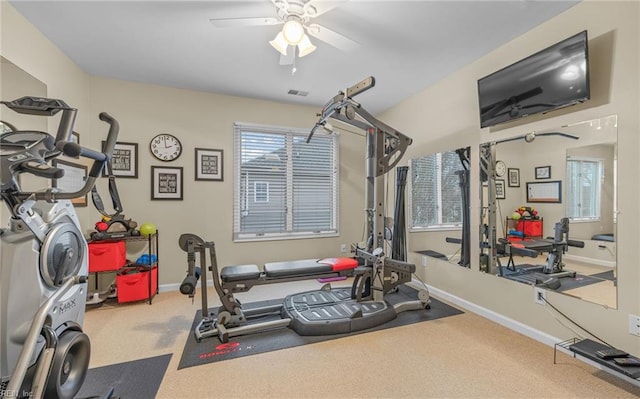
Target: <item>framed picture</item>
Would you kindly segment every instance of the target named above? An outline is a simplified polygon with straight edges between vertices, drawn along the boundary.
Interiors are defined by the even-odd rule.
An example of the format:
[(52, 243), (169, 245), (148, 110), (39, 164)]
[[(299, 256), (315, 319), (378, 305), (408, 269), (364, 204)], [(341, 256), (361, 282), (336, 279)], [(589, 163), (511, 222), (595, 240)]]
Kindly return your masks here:
[(561, 193), (562, 195), (561, 180), (556, 181), (542, 182), (527, 182), (527, 202), (557, 203), (562, 203)]
[(223, 150), (199, 148), (195, 148), (195, 180), (223, 181)]
[[(57, 188), (62, 192), (67, 192), (69, 193), (78, 191), (83, 188), (87, 177), (87, 166), (57, 159), (52, 159), (52, 166), (64, 170), (64, 176), (58, 179), (54, 179), (52, 183), (52, 188)], [(79, 207), (87, 207), (87, 195), (78, 197), (71, 200), (72, 204)]]
[(506, 198), (505, 189), (505, 180), (501, 179), (496, 179), (495, 183), (496, 191), (496, 199), (504, 199)]
[(541, 167), (535, 167), (535, 178), (538, 179), (550, 179), (551, 177), (551, 166), (543, 166)]
[(152, 183), (151, 200), (183, 200), (183, 167), (163, 167), (151, 166)]
[(77, 144), (80, 144), (80, 136), (78, 132), (72, 131), (71, 138), (70, 136), (70, 141)]
[[(113, 153), (111, 163), (113, 176), (125, 178), (138, 178), (138, 143), (120, 142), (116, 142)], [(102, 174), (103, 178), (107, 176), (107, 171), (105, 167)], [(103, 140), (102, 145), (104, 149), (105, 143)]]
[(518, 168), (508, 168), (508, 186), (511, 187), (520, 187), (520, 172)]

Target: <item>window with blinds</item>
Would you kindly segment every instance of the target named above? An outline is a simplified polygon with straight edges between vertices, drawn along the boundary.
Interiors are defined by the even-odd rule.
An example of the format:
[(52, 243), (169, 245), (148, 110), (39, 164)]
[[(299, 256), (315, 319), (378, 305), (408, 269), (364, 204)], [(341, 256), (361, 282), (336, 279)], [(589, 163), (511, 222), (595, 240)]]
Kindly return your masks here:
[(462, 223), (462, 199), (459, 176), (456, 172), (463, 169), (459, 157), (455, 151), (433, 154), (410, 160), (411, 177), (410, 182), (410, 195), (411, 229), (415, 230), (432, 228), (461, 227)]
[(572, 220), (600, 220), (600, 205), (601, 189), (603, 174), (603, 161), (598, 159), (591, 159), (569, 158), (566, 163), (567, 167), (566, 201), (567, 203), (567, 216)]
[(234, 129), (235, 153), (234, 182), (235, 186), (234, 211), (234, 240), (239, 241), (282, 238), (295, 238), (337, 235), (338, 193), (338, 147), (337, 136), (314, 136), (310, 143), (306, 143), (308, 131), (276, 127), (242, 124), (236, 124)]

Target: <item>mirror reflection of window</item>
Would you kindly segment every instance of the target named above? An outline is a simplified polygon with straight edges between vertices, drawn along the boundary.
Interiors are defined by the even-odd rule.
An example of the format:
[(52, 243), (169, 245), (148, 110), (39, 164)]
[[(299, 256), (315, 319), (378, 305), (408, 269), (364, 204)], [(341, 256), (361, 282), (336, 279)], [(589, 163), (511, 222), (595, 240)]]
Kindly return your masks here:
[(566, 163), (567, 177), (566, 189), (567, 215), (571, 220), (587, 220), (596, 221), (600, 219), (600, 204), (603, 170), (603, 160), (595, 159), (568, 158)]
[(456, 173), (462, 169), (460, 158), (455, 151), (427, 155), (419, 158), (415, 158), (410, 161), (411, 175), (411, 229), (425, 229), (443, 227), (460, 227), (463, 221), (462, 210), (462, 199), (459, 178)]

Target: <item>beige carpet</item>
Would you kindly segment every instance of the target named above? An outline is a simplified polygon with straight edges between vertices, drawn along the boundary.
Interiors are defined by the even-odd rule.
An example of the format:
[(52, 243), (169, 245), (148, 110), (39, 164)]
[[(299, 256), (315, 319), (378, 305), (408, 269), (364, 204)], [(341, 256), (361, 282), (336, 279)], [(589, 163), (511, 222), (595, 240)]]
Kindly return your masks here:
[[(553, 365), (553, 349), (471, 313), (467, 313), (427, 322), (232, 360), (179, 370), (177, 366), (194, 312), (200, 306), (199, 295), (194, 304), (176, 291), (157, 295), (151, 306), (145, 302), (120, 305), (109, 305), (87, 311), (84, 327), (92, 341), (91, 368), (170, 353), (174, 353), (158, 393), (158, 398), (436, 398), (634, 398), (640, 396), (640, 389), (560, 352), (557, 365)], [(243, 296), (244, 302), (280, 297), (288, 292), (296, 292), (316, 287), (312, 281), (256, 287)], [(215, 346), (217, 341), (207, 340), (201, 344)], [(218, 298), (211, 292), (210, 305)]]

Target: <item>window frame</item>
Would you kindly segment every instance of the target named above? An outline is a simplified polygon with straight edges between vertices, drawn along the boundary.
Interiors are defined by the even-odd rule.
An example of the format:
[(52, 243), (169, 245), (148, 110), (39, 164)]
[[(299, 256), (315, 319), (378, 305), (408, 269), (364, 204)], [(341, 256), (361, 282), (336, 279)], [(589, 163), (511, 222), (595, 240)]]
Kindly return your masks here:
[(241, 142), (242, 132), (248, 131), (263, 134), (285, 135), (285, 142), (292, 146), (286, 150), (292, 151), (295, 136), (306, 138), (309, 134), (308, 130), (279, 126), (234, 122), (234, 187), (233, 214), (233, 242), (242, 242), (278, 240), (320, 238), (339, 236), (339, 215), (340, 211), (339, 196), (340, 179), (339, 170), (339, 136), (334, 134), (331, 138), (331, 143), (333, 154), (333, 176), (332, 214), (329, 223), (333, 225), (330, 229), (318, 231), (305, 231), (297, 232), (293, 230), (294, 223), (293, 194), (293, 161), (288, 159), (285, 182), (286, 188), (285, 200), (286, 222), (286, 231), (257, 233), (253, 232), (244, 232), (240, 230), (240, 220), (249, 210), (245, 206), (250, 199), (249, 195), (241, 196), (241, 180), (242, 176), (241, 163)]
[[(442, 152), (437, 152), (439, 153), (430, 154), (415, 158), (409, 159), (409, 178), (407, 183), (409, 192), (408, 199), (409, 231), (414, 232), (441, 231), (457, 231), (462, 230), (463, 221), (455, 223), (446, 223), (442, 222), (443, 218), (443, 197), (442, 193), (443, 183), (442, 185), (443, 177)], [(439, 188), (438, 192), (438, 196), (436, 200), (438, 208), (438, 216), (439, 224), (416, 225), (414, 219), (413, 210), (414, 194), (413, 196), (414, 186), (413, 181), (414, 161), (434, 155), (436, 156), (436, 163), (437, 173), (436, 180)], [(455, 149), (451, 151), (444, 151), (444, 153), (455, 153)]]
[[(601, 201), (602, 191), (602, 183), (604, 176), (604, 163), (603, 159), (586, 157), (571, 157), (566, 160), (567, 166), (565, 176), (567, 189), (565, 189), (566, 203), (566, 210), (567, 216), (571, 222), (581, 223), (582, 222), (599, 222), (602, 217)], [(569, 189), (572, 185), (574, 178), (569, 176), (569, 169), (568, 164), (575, 162), (579, 162), (580, 164), (588, 162), (597, 164), (597, 173), (598, 173), (595, 197), (597, 200), (597, 205), (595, 208), (596, 216), (573, 216), (569, 214), (569, 206), (573, 201), (573, 196), (570, 197), (569, 193)], [(582, 198), (581, 192), (580, 197)]]
[[(254, 181), (254, 203), (269, 203), (269, 182), (267, 181)], [(259, 185), (263, 187), (260, 194), (266, 198), (263, 200), (258, 200), (258, 187)]]

